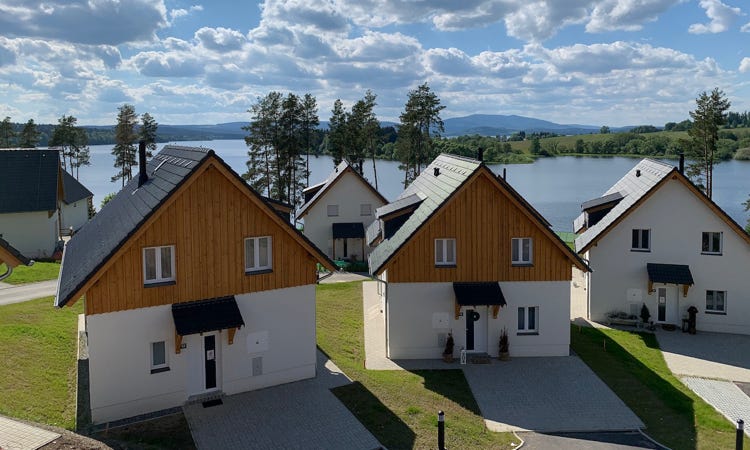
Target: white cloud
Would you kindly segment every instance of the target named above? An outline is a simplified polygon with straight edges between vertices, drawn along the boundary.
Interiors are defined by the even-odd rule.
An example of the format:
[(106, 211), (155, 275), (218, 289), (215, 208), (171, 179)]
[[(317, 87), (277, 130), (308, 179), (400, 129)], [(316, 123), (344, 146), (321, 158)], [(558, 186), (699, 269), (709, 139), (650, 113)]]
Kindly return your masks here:
[(711, 21), (707, 23), (698, 23), (690, 25), (688, 31), (693, 34), (718, 33), (724, 32), (730, 29), (733, 24), (742, 13), (739, 7), (731, 7), (723, 3), (719, 0), (701, 0), (699, 4), (705, 11), (707, 16)]
[(336, 48), (340, 57), (348, 61), (355, 61), (359, 62), (366, 61), (385, 61), (401, 59), (415, 55), (421, 51), (421, 44), (416, 38), (399, 33), (386, 33), (366, 31), (364, 35), (357, 38), (344, 40), (339, 43)]
[(195, 32), (195, 38), (201, 45), (207, 49), (221, 53), (240, 50), (247, 41), (246, 37), (241, 33), (235, 30), (221, 27), (217, 28), (212, 28), (204, 27)]
[(204, 62), (199, 59), (194, 55), (174, 52), (172, 53), (148, 51), (150, 52), (142, 52), (133, 57), (129, 62), (143, 75), (153, 77), (192, 77), (202, 75), (204, 71)]
[(746, 73), (750, 72), (750, 57), (744, 57), (741, 61), (739, 67), (739, 72), (744, 73)]
[(750, 32), (750, 23), (746, 23), (748, 24), (743, 25), (740, 30), (742, 32)]
[(203, 11), (203, 5), (194, 5), (185, 10), (184, 8), (169, 10), (169, 22), (172, 26), (177, 18), (178, 19), (189, 16), (195, 12), (199, 12)]
[(585, 30), (594, 33), (616, 30), (636, 31), (642, 29), (644, 23), (656, 21), (659, 16), (671, 7), (685, 0), (606, 0), (595, 3)]

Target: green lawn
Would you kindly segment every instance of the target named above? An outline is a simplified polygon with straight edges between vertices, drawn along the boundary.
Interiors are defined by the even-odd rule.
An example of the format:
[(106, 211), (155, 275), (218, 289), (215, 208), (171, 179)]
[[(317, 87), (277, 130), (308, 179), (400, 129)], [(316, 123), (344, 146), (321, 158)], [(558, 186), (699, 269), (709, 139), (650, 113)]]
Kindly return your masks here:
[(53, 425), (73, 430), (75, 426), (76, 365), (77, 315), (82, 313), (82, 301), (70, 308), (54, 309), (52, 296), (39, 299), (0, 307), (0, 397), (0, 414)]
[(334, 393), (385, 446), (391, 449), (422, 448), (434, 448), (437, 444), (437, 411), (444, 410), (446, 419), (446, 447), (455, 449), (484, 448), (512, 448), (511, 443), (519, 444), (511, 433), (492, 433), (486, 429), (478, 407), (461, 370), (428, 371), (371, 371), (364, 369), (362, 290), (360, 282), (318, 285), (317, 294), (317, 326), (318, 344), (345, 373), (354, 380), (353, 384), (335, 389)]
[[(58, 277), (61, 265), (55, 262), (36, 262), (30, 267), (20, 265), (14, 268), (11, 276), (4, 280), (3, 281), (10, 284), (22, 284), (41, 281), (58, 279)], [(5, 265), (0, 263), (0, 274), (5, 272)]]
[[(679, 381), (667, 367), (654, 335), (650, 333), (640, 333), (572, 326), (571, 345), (574, 350), (646, 424), (648, 434), (658, 441), (674, 449), (725, 449), (734, 448), (735, 432), (731, 423)], [(750, 448), (750, 439), (745, 438), (745, 448)]]

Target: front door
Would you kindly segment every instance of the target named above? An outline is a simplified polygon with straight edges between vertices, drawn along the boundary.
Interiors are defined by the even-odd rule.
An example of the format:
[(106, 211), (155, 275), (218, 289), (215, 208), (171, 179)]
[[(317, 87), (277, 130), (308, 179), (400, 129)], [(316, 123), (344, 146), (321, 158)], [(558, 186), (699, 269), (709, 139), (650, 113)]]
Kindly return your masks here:
[(217, 388), (217, 384), (216, 361), (217, 357), (216, 346), (216, 335), (204, 335), (204, 348), (205, 378), (205, 389), (209, 390)]
[(486, 308), (480, 309), (468, 309), (465, 314), (466, 330), (466, 351), (486, 352), (487, 348), (486, 326), (487, 322), (486, 313)]
[(676, 288), (671, 287), (661, 287), (657, 288), (657, 322), (662, 323), (668, 323), (677, 324), (679, 312), (678, 298), (676, 294)]

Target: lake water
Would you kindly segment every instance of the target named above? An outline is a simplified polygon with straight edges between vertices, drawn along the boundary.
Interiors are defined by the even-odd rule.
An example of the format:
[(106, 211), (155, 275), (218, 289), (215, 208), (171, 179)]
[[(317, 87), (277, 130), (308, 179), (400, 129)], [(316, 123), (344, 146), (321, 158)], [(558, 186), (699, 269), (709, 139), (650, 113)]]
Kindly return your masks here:
[[(507, 181), (522, 195), (552, 224), (554, 229), (562, 231), (571, 231), (574, 218), (580, 214), (580, 206), (584, 201), (600, 196), (637, 163), (636, 159), (620, 157), (558, 157), (538, 159), (534, 164), (490, 165), (491, 169), (500, 175), (504, 167), (507, 172)], [(745, 225), (748, 215), (742, 206), (750, 194), (750, 162), (732, 160), (715, 166), (714, 201), (741, 225)], [(80, 169), (80, 181), (94, 193), (94, 203), (98, 210), (101, 199), (108, 193), (118, 191), (121, 186), (120, 182), (113, 183), (109, 180), (115, 172), (110, 145), (91, 146), (91, 165)], [(236, 171), (241, 174), (246, 170), (247, 148), (242, 140), (181, 141), (178, 145), (207, 147), (212, 149)], [(379, 190), (389, 200), (395, 199), (403, 189), (403, 173), (398, 168), (399, 162), (377, 160)], [(310, 183), (315, 184), (324, 180), (333, 169), (332, 158), (327, 156), (315, 157), (310, 156)], [(365, 177), (373, 181), (372, 163), (368, 160), (365, 164)], [(159, 144), (159, 150), (165, 144)]]

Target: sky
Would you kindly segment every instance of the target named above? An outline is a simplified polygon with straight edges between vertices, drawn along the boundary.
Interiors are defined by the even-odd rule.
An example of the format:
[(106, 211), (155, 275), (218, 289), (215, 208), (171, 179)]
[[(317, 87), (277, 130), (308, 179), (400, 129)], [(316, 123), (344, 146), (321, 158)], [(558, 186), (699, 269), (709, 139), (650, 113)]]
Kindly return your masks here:
[(125, 103), (134, 104), (137, 113), (149, 112), (161, 124), (210, 124), (250, 120), (249, 107), (271, 91), (313, 94), (317, 98), (320, 120), (328, 120), (335, 98), (349, 107), (371, 89), (377, 96), (376, 112), (380, 120), (398, 121), (409, 91), (426, 82), (443, 102), (443, 119), (474, 114), (517, 114), (561, 123), (618, 126), (663, 123), (687, 119), (698, 95), (719, 86), (731, 100), (733, 111), (750, 110), (750, 1), (737, 0), (267, 0), (263, 2), (215, 0), (0, 0), (0, 117), (9, 116), (15, 122), (55, 123), (62, 114), (77, 116), (80, 125), (108, 125), (116, 123), (117, 108)]

